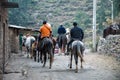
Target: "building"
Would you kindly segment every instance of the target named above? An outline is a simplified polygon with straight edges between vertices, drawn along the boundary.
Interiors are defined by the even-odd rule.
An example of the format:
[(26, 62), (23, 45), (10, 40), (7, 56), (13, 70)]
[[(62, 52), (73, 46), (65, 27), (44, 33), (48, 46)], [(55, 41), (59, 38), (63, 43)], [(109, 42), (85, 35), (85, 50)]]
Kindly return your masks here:
[[(7, 8), (17, 8), (18, 6), (18, 4), (16, 3), (9, 2), (6, 0), (0, 0), (0, 73), (4, 73), (5, 69), (5, 67), (10, 56), (9, 50), (10, 52), (9, 47), (9, 34), (8, 31), (9, 33), (8, 24), (8, 12)], [(0, 80), (2, 80), (1, 78)]]
[[(21, 40), (21, 36), (25, 35), (29, 33), (32, 35), (35, 35), (39, 34), (39, 30), (36, 30), (32, 28), (29, 28), (20, 26), (12, 25), (7, 26), (9, 27), (9, 41), (10, 49), (10, 53), (18, 53), (21, 49), (22, 45)], [(14, 45), (14, 43), (15, 43), (15, 44)]]

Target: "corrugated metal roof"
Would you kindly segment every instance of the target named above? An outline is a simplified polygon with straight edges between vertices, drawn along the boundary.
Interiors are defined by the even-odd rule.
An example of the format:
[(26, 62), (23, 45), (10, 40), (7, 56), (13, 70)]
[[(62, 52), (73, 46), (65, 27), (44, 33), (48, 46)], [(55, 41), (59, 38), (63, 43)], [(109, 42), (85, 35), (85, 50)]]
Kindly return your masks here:
[(39, 32), (39, 29), (31, 28), (20, 26), (13, 25), (9, 25), (9, 29), (10, 28), (23, 29), (28, 30), (35, 31)]
[(10, 28), (14, 28), (23, 29), (28, 29), (25, 27), (13, 25), (9, 25)]

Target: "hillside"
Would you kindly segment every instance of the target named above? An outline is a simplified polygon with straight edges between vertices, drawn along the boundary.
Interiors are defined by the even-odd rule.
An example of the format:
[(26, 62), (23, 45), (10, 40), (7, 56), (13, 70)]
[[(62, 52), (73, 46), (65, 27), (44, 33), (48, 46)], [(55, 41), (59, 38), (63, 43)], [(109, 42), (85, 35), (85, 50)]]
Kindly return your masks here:
[[(16, 23), (15, 24), (24, 26), (28, 27), (32, 27), (39, 28), (42, 24), (43, 20), (47, 20), (52, 26), (53, 30), (53, 33), (56, 37), (57, 35), (57, 29), (60, 24), (63, 24), (67, 29), (67, 27), (71, 28), (72, 27), (72, 23), (73, 21), (77, 21), (79, 25), (80, 26), (81, 26), (85, 33), (85, 37), (91, 36), (93, 35), (92, 34), (92, 15), (93, 3), (92, 1), (94, 0), (33, 0), (25, 1), (27, 2), (23, 4), (24, 0), (21, 0), (21, 2), (19, 2), (19, 13), (21, 12), (22, 15), (24, 15), (24, 17), (23, 18), (19, 17), (20, 16), (22, 16), (20, 15), (18, 13), (19, 20), (21, 20), (21, 23), (16, 21)], [(87, 38), (84, 40), (88, 40), (86, 41), (90, 42), (92, 41), (91, 37), (89, 39)], [(88, 45), (90, 44), (92, 43), (88, 43)], [(29, 17), (29, 18), (27, 17), (28, 15)], [(29, 4), (25, 4), (27, 3), (28, 3)], [(14, 12), (13, 10), (12, 12)], [(24, 11), (24, 14), (23, 13)], [(19, 23), (21, 24), (18, 24)]]
[[(59, 26), (61, 24), (65, 25), (65, 27), (70, 27), (70, 26), (73, 26), (71, 25), (71, 22), (73, 22), (73, 21), (78, 21), (78, 22), (81, 21), (81, 20), (78, 21), (76, 18), (76, 16), (78, 16), (79, 15), (79, 13), (85, 14), (91, 18), (92, 18), (92, 0), (84, 0), (84, 1), (83, 0), (29, 0), (29, 2), (26, 2), (27, 3), (27, 5), (25, 3), (23, 5), (22, 0), (21, 0), (21, 2), (19, 1), (19, 11), (24, 12), (23, 16), (24, 16), (24, 20), (27, 19), (26, 21), (26, 24), (24, 23), (23, 24), (20, 24), (24, 26), (24, 24), (25, 24), (25, 26), (29, 26), (30, 27), (30, 26), (33, 27), (34, 26), (34, 27), (39, 27), (41, 24), (43, 20), (46, 20), (51, 23), (52, 25), (56, 27)], [(17, 21), (16, 22), (15, 24), (19, 25)], [(93, 24), (90, 21), (89, 24)], [(23, 19), (21, 20), (21, 23), (22, 23), (22, 21)], [(92, 19), (89, 19), (89, 21)], [(80, 15), (81, 17), (82, 15)], [(19, 19), (20, 20), (21, 17)], [(29, 17), (29, 19), (27, 19)], [(85, 17), (83, 19), (85, 19)], [(12, 23), (12, 21), (10, 21)], [(22, 14), (22, 13), (19, 13)], [(25, 6), (23, 7), (23, 6)], [(27, 14), (25, 15), (25, 14)], [(16, 9), (17, 10), (17, 9)], [(28, 16), (28, 17), (27, 17)], [(11, 19), (12, 20), (12, 19)], [(20, 23), (20, 22), (19, 22)]]
[(30, 14), (31, 12), (32, 14), (33, 19), (34, 17), (35, 23), (39, 24), (36, 26), (39, 26), (43, 20), (47, 20), (49, 22), (54, 26), (60, 26), (58, 25), (63, 24), (67, 26), (65, 27), (70, 27), (69, 24), (70, 26), (72, 21), (73, 22), (80, 11), (86, 12), (84, 13), (87, 14), (90, 16), (92, 16), (92, 11), (91, 13), (92, 9), (92, 0), (91, 1), (89, 0), (89, 2), (86, 0), (82, 1), (84, 0), (48, 0), (50, 1), (44, 0), (42, 0), (38, 2), (36, 1), (33, 2), (36, 6), (33, 7), (33, 10), (30, 10)]
[[(52, 25), (53, 33), (56, 37), (57, 35), (57, 29), (60, 24), (63, 24), (67, 29), (68, 27), (71, 28), (72, 26), (72, 22), (74, 21), (78, 22), (79, 26), (81, 26), (85, 33), (85, 40), (89, 41), (86, 43), (92, 45), (92, 22), (93, 14), (92, 16), (93, 8), (93, 0), (8, 0), (10, 1), (19, 3), (19, 8), (17, 9), (10, 9), (9, 12), (9, 23), (11, 24), (18, 25), (22, 26), (29, 27), (39, 28), (42, 24), (43, 20), (46, 20)], [(103, 30), (106, 25), (103, 25), (103, 23), (106, 23), (106, 19), (111, 17), (111, 4), (109, 0), (97, 0), (97, 33), (97, 37), (102, 36), (102, 34)], [(117, 6), (117, 2), (120, 0), (114, 0), (114, 1)], [(116, 13), (117, 10), (115, 9), (114, 9)], [(116, 8), (115, 6), (114, 8)]]

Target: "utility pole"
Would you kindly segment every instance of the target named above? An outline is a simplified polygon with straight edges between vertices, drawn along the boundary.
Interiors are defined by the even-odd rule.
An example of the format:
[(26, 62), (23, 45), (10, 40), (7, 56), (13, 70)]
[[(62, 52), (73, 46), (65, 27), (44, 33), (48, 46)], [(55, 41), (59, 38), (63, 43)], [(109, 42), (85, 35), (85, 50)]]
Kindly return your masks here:
[(96, 0), (93, 0), (93, 50), (95, 53), (96, 49)]
[(113, 1), (111, 1), (112, 9), (111, 7), (112, 14), (111, 16), (112, 20), (112, 24), (113, 22), (113, 15), (114, 17), (113, 10)]
[(113, 10), (113, 1), (111, 0), (109, 0), (111, 4), (111, 19), (113, 24), (113, 19), (114, 15)]

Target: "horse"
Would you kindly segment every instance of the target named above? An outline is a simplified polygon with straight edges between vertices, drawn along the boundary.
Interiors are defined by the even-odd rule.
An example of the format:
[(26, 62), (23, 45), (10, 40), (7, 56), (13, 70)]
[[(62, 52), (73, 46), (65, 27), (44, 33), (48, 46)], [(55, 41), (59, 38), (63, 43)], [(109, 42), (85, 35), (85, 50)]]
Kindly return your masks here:
[[(40, 46), (41, 46), (40, 43), (41, 45), (41, 40), (39, 36), (38, 38), (37, 51), (37, 52), (34, 57), (36, 57), (37, 54), (38, 60), (37, 59), (38, 63), (40, 60), (42, 64), (43, 62), (43, 58), (42, 60), (43, 54), (43, 53)], [(52, 49), (53, 53), (53, 57), (54, 56), (54, 52), (56, 44), (56, 41), (52, 36), (51, 39), (53, 43), (53, 51)]]
[(28, 36), (26, 39), (25, 46), (27, 50), (27, 57), (29, 57), (29, 54), (32, 59), (32, 52), (31, 54), (32, 49), (31, 51), (32, 47), (31, 49), (33, 41), (35, 41), (35, 38), (32, 36)]
[(34, 59), (35, 62), (36, 60), (37, 48), (37, 41), (34, 41), (32, 44), (32, 49), (31, 47), (32, 51), (32, 56)]
[(78, 70), (78, 57), (80, 57), (81, 67), (82, 69), (83, 67), (82, 62), (84, 61), (83, 57), (83, 53), (85, 49), (83, 43), (82, 42), (78, 40), (74, 40), (72, 43), (71, 48), (71, 52), (70, 65), (70, 70), (72, 67), (72, 57), (74, 54), (75, 65), (76, 63), (76, 69), (75, 71), (77, 74)]
[(60, 34), (57, 39), (58, 45), (60, 50), (60, 54), (61, 52), (64, 53), (65, 53), (67, 43), (67, 39), (66, 34)]
[(70, 41), (70, 29), (68, 28), (66, 28), (66, 31), (67, 43)]
[(112, 24), (114, 25), (111, 25), (103, 30), (103, 38), (105, 38), (109, 35), (112, 34), (113, 35), (120, 34), (120, 25), (116, 24)]
[[(50, 65), (49, 65), (49, 69), (51, 69), (52, 66), (52, 63), (53, 63), (54, 53), (53, 54), (54, 44), (53, 44), (53, 40), (51, 38), (47, 38), (47, 37), (43, 38), (43, 40), (41, 41), (41, 44), (38, 45), (40, 49), (40, 53), (41, 55), (40, 55), (40, 58), (42, 60), (42, 58), (45, 58), (43, 59), (43, 67), (45, 67), (46, 61), (48, 56), (50, 57)], [(48, 56), (47, 56), (48, 55)]]

